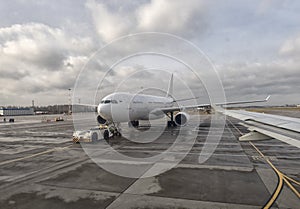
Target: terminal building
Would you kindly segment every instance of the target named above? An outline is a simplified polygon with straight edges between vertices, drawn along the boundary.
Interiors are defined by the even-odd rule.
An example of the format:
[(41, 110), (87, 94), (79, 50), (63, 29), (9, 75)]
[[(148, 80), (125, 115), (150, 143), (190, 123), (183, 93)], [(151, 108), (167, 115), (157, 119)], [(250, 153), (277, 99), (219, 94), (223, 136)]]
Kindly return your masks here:
[(0, 107), (0, 116), (10, 116), (27, 115), (34, 115), (34, 109), (32, 108), (8, 108)]

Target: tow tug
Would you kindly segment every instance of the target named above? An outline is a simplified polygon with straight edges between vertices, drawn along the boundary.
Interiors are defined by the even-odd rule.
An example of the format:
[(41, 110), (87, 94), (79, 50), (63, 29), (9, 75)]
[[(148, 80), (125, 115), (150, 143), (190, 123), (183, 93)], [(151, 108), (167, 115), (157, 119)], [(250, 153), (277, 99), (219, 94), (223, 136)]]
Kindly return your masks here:
[(88, 130), (79, 130), (74, 132), (73, 135), (73, 141), (74, 143), (87, 142), (95, 142), (103, 140), (103, 139), (107, 141), (108, 142), (111, 137), (117, 136), (121, 136), (121, 135), (114, 126), (100, 125), (99, 127), (95, 127)]

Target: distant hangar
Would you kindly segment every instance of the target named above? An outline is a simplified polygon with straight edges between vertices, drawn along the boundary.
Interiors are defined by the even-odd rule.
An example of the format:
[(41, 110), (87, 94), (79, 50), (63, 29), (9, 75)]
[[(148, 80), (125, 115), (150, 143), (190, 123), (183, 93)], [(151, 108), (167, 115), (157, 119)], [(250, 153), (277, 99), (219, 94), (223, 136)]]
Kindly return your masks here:
[(9, 116), (26, 115), (34, 115), (34, 109), (29, 107), (30, 108), (10, 108), (0, 107), (0, 116)]

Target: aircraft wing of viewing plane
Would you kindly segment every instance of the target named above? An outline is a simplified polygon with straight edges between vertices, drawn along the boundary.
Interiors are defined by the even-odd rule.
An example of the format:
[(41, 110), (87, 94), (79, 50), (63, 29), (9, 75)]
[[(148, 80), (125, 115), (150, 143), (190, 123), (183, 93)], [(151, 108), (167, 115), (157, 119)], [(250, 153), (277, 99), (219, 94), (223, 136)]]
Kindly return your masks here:
[(251, 112), (243, 110), (228, 110), (218, 107), (214, 107), (216, 111), (224, 114), (231, 117), (241, 120), (242, 122), (241, 124), (248, 128), (249, 132), (248, 134), (244, 135), (239, 138), (240, 141), (244, 141), (261, 140), (272, 139), (274, 138), (294, 146), (300, 148), (300, 119), (296, 118), (274, 115), (261, 113)]

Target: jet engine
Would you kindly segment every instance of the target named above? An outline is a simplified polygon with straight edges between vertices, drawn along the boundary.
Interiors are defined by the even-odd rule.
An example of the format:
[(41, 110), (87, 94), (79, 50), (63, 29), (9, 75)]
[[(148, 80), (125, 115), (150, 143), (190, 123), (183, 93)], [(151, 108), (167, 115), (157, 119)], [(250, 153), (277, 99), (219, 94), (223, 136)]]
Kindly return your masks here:
[(103, 118), (99, 115), (98, 114), (97, 119), (98, 123), (102, 125), (106, 124), (107, 120)]
[(176, 114), (174, 120), (176, 125), (178, 126), (182, 126), (186, 125), (190, 118), (189, 114), (188, 114), (184, 112), (180, 112)]

